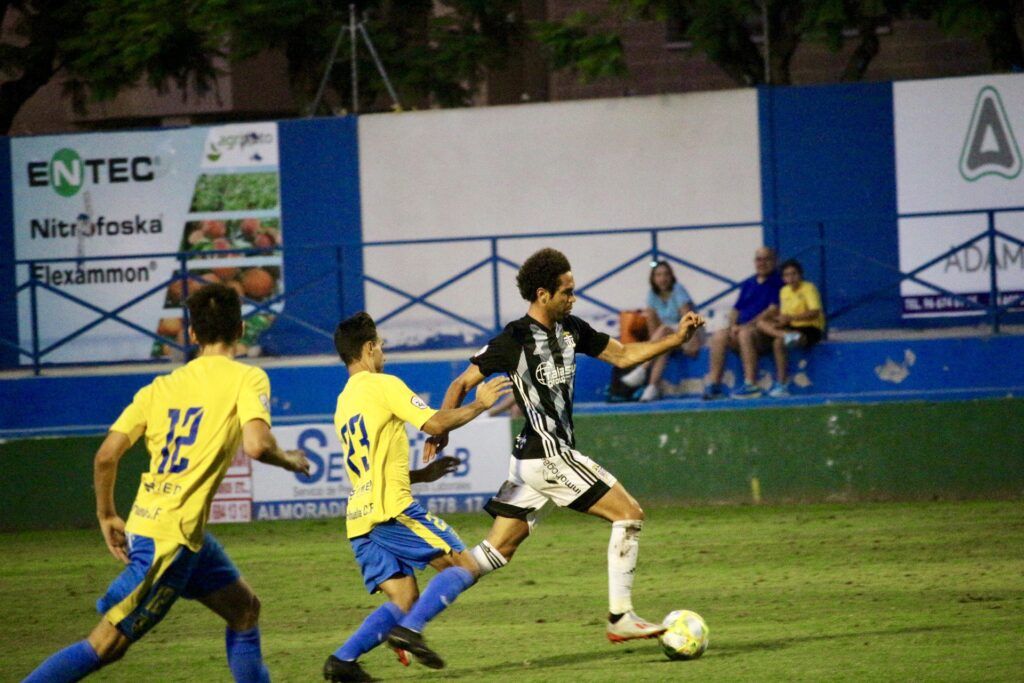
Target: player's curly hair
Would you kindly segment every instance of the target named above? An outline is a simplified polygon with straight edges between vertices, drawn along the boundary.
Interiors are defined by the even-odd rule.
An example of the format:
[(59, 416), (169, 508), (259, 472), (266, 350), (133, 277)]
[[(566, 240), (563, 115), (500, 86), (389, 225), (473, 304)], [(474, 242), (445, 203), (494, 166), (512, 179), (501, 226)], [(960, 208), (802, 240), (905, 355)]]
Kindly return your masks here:
[(542, 288), (553, 294), (557, 291), (559, 277), (572, 269), (566, 256), (559, 251), (552, 248), (544, 248), (531, 255), (522, 265), (518, 272), (516, 282), (522, 298), (531, 302), (535, 301), (537, 297), (537, 289)]
[(377, 331), (375, 323), (371, 316), (365, 312), (360, 312), (340, 322), (334, 333), (334, 339), (335, 347), (342, 361), (347, 365), (359, 360), (362, 354), (362, 350), (366, 342), (377, 340)]
[(209, 284), (189, 296), (186, 303), (189, 311), (190, 325), (200, 345), (207, 345), (217, 343), (234, 344), (242, 335), (242, 322), (240, 298), (235, 289), (222, 284)]

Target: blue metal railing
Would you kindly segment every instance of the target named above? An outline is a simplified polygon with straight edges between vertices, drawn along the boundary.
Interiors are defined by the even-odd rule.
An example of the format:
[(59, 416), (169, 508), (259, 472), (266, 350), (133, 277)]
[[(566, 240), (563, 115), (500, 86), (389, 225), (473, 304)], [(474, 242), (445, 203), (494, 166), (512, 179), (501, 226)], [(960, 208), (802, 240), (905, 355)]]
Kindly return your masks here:
[[(191, 251), (146, 253), (126, 255), (30, 259), (16, 260), (14, 268), (27, 270), (28, 277), (15, 286), (15, 296), (21, 296), (27, 289), (29, 301), (30, 348), (24, 348), (19, 341), (0, 336), (0, 345), (12, 349), (29, 360), (36, 375), (45, 366), (78, 365), (99, 365), (157, 359), (130, 359), (84, 363), (47, 362), (45, 357), (107, 321), (116, 322), (142, 337), (150, 338), (186, 356), (195, 350), (189, 344), (189, 314), (184, 302), (188, 297), (190, 287), (206, 283), (196, 272), (227, 266), (222, 262), (211, 262), (209, 253)], [(179, 263), (172, 276), (151, 286), (128, 301), (107, 309), (52, 285), (37, 275), (40, 266), (55, 264), (74, 264), (78, 267), (87, 262), (107, 262), (142, 259), (174, 259)], [(259, 300), (240, 295), (244, 308), (243, 320), (262, 314), (271, 314), (277, 318), (284, 319), (330, 340), (334, 333), (282, 310), (285, 300), (303, 295), (329, 277), (336, 277), (341, 271), (342, 246), (330, 245), (335, 254), (335, 266), (311, 275), (307, 274), (304, 282), (297, 284), (290, 278), (287, 290), (278, 295)], [(182, 323), (182, 341), (161, 335), (123, 317), (126, 310), (153, 296), (163, 296), (174, 282), (181, 282), (180, 306)], [(97, 314), (95, 318), (43, 347), (40, 332), (39, 291), (44, 291)], [(216, 257), (236, 256), (265, 257), (283, 254), (281, 247), (219, 250)], [(340, 292), (342, 286), (339, 278), (336, 284)]]
[[(819, 222), (819, 234), (818, 245), (823, 253), (832, 250), (858, 258), (879, 268), (897, 275), (897, 284), (907, 280), (911, 281), (960, 303), (970, 310), (984, 311), (994, 334), (999, 332), (1003, 315), (1020, 306), (1024, 298), (1024, 293), (1001, 304), (1001, 290), (998, 283), (998, 262), (996, 244), (997, 237), (1024, 249), (1024, 241), (995, 227), (996, 214), (1022, 212), (1024, 207), (1011, 207), (1002, 209), (987, 209), (960, 211), (919, 212), (900, 214), (898, 218), (930, 218), (979, 215), (986, 216), (986, 228), (909, 271), (905, 272), (873, 256), (826, 239), (824, 223)], [(987, 241), (988, 251), (989, 288), (987, 302), (983, 304), (965, 295), (953, 292), (933, 282), (925, 280), (918, 275), (983, 239)], [(891, 291), (892, 283), (887, 283), (846, 305), (826, 311), (830, 321), (839, 318)]]
[[(833, 216), (827, 221), (815, 221), (818, 239), (783, 257), (794, 258), (817, 251), (819, 266), (818, 280), (827, 318), (831, 323), (881, 297), (894, 294), (902, 281), (910, 281), (962, 304), (966, 309), (982, 311), (987, 315), (994, 333), (999, 333), (1002, 315), (1021, 305), (1024, 294), (1001, 303), (997, 272), (996, 239), (1002, 239), (1024, 248), (1024, 241), (995, 227), (996, 214), (1024, 211), (1024, 207), (966, 211), (923, 212), (900, 214), (895, 218), (920, 218), (973, 215), (986, 215), (987, 228), (907, 272), (878, 258), (828, 238), (827, 223), (840, 221), (893, 220), (893, 216)], [(610, 269), (576, 288), (578, 297), (607, 312), (618, 313), (618, 308), (592, 295), (591, 290), (642, 260), (667, 260), (722, 283), (722, 288), (696, 303), (697, 309), (705, 309), (736, 291), (741, 282), (663, 249), (658, 237), (674, 232), (726, 228), (769, 228), (777, 245), (780, 228), (804, 221), (718, 223), (661, 228), (638, 228), (611, 230), (566, 231), (446, 238), (430, 238), (365, 242), (364, 248), (451, 243), (490, 242), (490, 255), (420, 294), (408, 292), (375, 276), (363, 275), (366, 280), (408, 300), (379, 317), (381, 323), (418, 304), (489, 335), (501, 329), (498, 267), (501, 263), (517, 270), (520, 265), (500, 255), (500, 244), (512, 240), (624, 235), (645, 236), (650, 243), (646, 248), (625, 258)], [(989, 250), (989, 296), (985, 304), (920, 277), (928, 269), (982, 239), (987, 239)], [(430, 296), (488, 266), (492, 269), (494, 328), (489, 330), (482, 325), (426, 300)], [(892, 273), (895, 278), (851, 302), (830, 307), (828, 297), (829, 281), (827, 266), (829, 254), (842, 254)]]
[[(413, 307), (422, 307), (490, 336), (502, 328), (499, 277), (500, 265), (518, 269), (520, 264), (502, 255), (502, 245), (517, 240), (523, 240), (634, 235), (645, 242), (588, 282), (577, 283), (576, 296), (602, 310), (615, 314), (620, 310), (594, 293), (595, 288), (644, 260), (665, 260), (704, 275), (721, 286), (695, 305), (704, 310), (734, 292), (742, 282), (672, 252), (664, 247), (665, 237), (673, 233), (726, 228), (766, 228), (778, 244), (779, 229), (793, 222), (749, 222), (721, 223), (658, 228), (571, 231), (398, 240), (369, 241), (359, 245), (328, 245), (304, 246), (299, 249), (334, 250), (334, 265), (312, 274), (299, 284), (291, 272), (286, 291), (263, 301), (243, 297), (247, 318), (264, 312), (288, 320), (318, 336), (331, 339), (332, 331), (282, 310), (285, 300), (305, 295), (331, 277), (338, 290), (338, 302), (342, 302), (342, 276), (345, 249), (414, 246), (436, 244), (487, 243), (487, 255), (419, 294), (387, 282), (385, 273), (361, 273), (361, 282), (373, 284), (405, 300), (390, 310), (375, 314), (381, 325)], [(112, 321), (188, 355), (188, 312), (181, 306), (185, 344), (163, 337), (132, 322), (121, 315), (130, 307), (151, 296), (160, 295), (175, 281), (182, 282), (182, 302), (187, 296), (190, 282), (202, 282), (192, 271), (209, 269), (216, 266), (192, 262), (210, 255), (191, 251), (113, 256), (18, 260), (15, 267), (28, 271), (28, 278), (16, 285), (17, 297), (28, 291), (31, 340), (27, 349), (18, 342), (0, 337), (0, 343), (28, 359), (37, 375), (44, 366), (71, 364), (46, 362), (48, 355), (105, 322)], [(818, 237), (786, 257), (799, 257), (816, 252), (820, 265), (818, 283), (830, 323), (879, 298), (893, 295), (901, 282), (910, 281), (960, 303), (965, 309), (985, 312), (994, 333), (1000, 330), (1001, 318), (1010, 311), (1021, 306), (1024, 294), (1002, 300), (998, 279), (997, 238), (1023, 248), (1024, 241), (995, 227), (997, 214), (1024, 211), (1024, 206), (1014, 208), (901, 214), (898, 218), (920, 218), (972, 215), (986, 215), (987, 228), (907, 272), (871, 255), (829, 239), (829, 222), (880, 219), (892, 221), (894, 217), (832, 217), (827, 221), (814, 221)], [(179, 264), (173, 276), (152, 286), (127, 302), (108, 309), (71, 294), (38, 278), (37, 266), (45, 264), (140, 259), (175, 258)], [(989, 251), (989, 293), (985, 304), (922, 278), (921, 273), (981, 240), (987, 240)], [(831, 306), (828, 297), (829, 279), (825, 264), (840, 253), (893, 274), (894, 279), (842, 305)], [(492, 328), (429, 300), (433, 295), (485, 268), (490, 270), (493, 315), (485, 316)], [(42, 347), (39, 328), (39, 290), (51, 293), (97, 314), (94, 319)], [(217, 255), (264, 256), (281, 253), (280, 249), (244, 249), (221, 251)]]
[[(734, 222), (655, 228), (631, 228), (625, 229), (540, 232), (446, 238), (423, 238), (400, 240), (367, 241), (363, 245), (364, 249), (401, 246), (420, 246), (453, 243), (489, 243), (489, 255), (425, 291), (417, 294), (403, 289), (376, 276), (364, 273), (363, 279), (405, 299), (402, 304), (376, 317), (378, 324), (382, 324), (414, 306), (421, 305), (437, 313), (488, 335), (495, 334), (503, 325), (500, 315), (501, 305), (498, 278), (499, 265), (504, 265), (518, 271), (521, 264), (501, 255), (501, 245), (506, 242), (526, 240), (633, 235), (646, 238), (648, 245), (587, 282), (577, 282), (575, 293), (577, 297), (606, 312), (618, 314), (620, 309), (591, 293), (593, 289), (641, 261), (665, 259), (698, 272), (724, 284), (724, 288), (697, 304), (698, 308), (706, 307), (727, 296), (740, 286), (741, 282), (662, 249), (659, 245), (659, 237), (671, 233), (728, 228), (762, 228), (760, 222)], [(493, 327), (489, 329), (479, 323), (431, 302), (426, 299), (486, 267), (491, 268)]]

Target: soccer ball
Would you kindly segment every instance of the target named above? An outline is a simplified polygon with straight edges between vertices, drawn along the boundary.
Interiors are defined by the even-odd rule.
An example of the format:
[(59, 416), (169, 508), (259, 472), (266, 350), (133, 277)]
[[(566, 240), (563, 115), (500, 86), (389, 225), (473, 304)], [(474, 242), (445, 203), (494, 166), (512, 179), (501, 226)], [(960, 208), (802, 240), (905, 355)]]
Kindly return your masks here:
[(687, 610), (675, 610), (665, 617), (663, 624), (667, 629), (660, 637), (661, 647), (668, 658), (674, 660), (684, 660), (695, 659), (701, 656), (707, 648), (709, 640), (709, 631), (704, 619), (697, 613)]

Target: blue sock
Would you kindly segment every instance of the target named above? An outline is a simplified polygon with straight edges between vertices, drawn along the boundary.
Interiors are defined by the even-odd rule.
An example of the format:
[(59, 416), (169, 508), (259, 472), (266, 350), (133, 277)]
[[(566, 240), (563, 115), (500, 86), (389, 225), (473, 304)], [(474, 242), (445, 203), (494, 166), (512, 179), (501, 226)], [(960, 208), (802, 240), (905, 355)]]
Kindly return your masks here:
[(259, 626), (245, 631), (234, 631), (228, 627), (225, 634), (227, 657), (230, 670), (236, 683), (269, 683), (270, 675), (262, 660)]
[(474, 584), (474, 580), (470, 572), (460, 567), (449, 567), (439, 573), (432, 579), (405, 618), (401, 620), (400, 625), (417, 632), (422, 632), (424, 625), (456, 600), (459, 594)]
[(25, 683), (60, 683), (77, 681), (100, 668), (103, 664), (99, 657), (87, 640), (82, 640), (59, 651), (47, 659), (22, 682)]
[(404, 614), (398, 606), (390, 602), (386, 602), (366, 618), (360, 626), (333, 655), (339, 659), (347, 661), (353, 661), (378, 645), (383, 641), (389, 631), (397, 624)]

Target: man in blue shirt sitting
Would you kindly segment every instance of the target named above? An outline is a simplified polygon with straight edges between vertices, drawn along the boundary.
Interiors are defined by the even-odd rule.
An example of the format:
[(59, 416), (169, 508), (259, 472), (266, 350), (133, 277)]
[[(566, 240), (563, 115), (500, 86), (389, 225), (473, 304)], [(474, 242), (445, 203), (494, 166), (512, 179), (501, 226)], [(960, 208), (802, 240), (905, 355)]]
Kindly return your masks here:
[(756, 383), (757, 379), (758, 356), (771, 350), (771, 339), (756, 329), (757, 320), (773, 305), (778, 306), (780, 293), (783, 283), (776, 269), (776, 258), (774, 250), (768, 247), (760, 247), (755, 254), (755, 275), (742, 282), (737, 302), (730, 311), (728, 326), (715, 332), (710, 341), (710, 367), (707, 387), (703, 397), (708, 400), (725, 397), (725, 388), (721, 382), (725, 363), (726, 351), (730, 349), (739, 353), (743, 366), (744, 384), (732, 392), (732, 396), (738, 398), (751, 398), (760, 396), (762, 392)]

